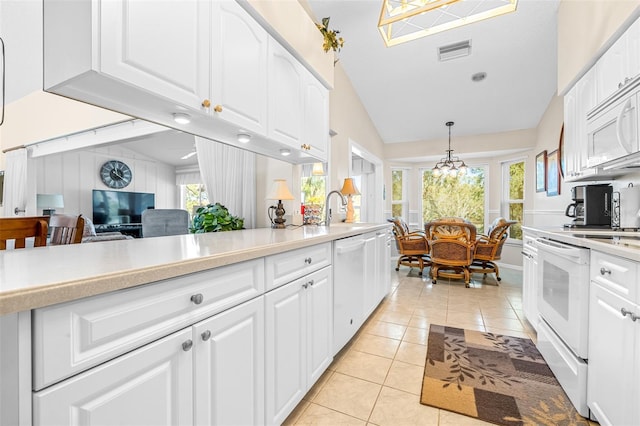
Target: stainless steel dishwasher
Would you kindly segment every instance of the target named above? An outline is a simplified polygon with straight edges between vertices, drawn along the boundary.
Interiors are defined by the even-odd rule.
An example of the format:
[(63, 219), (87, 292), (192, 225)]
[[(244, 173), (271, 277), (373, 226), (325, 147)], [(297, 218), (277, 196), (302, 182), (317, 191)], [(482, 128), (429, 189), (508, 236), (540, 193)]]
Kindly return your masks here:
[(334, 311), (334, 354), (338, 352), (353, 336), (362, 324), (364, 320), (364, 257), (365, 241), (364, 236), (360, 235), (334, 241), (333, 253)]

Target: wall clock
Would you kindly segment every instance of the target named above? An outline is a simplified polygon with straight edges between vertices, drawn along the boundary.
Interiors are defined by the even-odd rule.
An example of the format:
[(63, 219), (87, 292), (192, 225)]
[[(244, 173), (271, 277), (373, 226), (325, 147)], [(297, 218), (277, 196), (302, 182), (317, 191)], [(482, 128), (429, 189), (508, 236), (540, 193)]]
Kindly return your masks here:
[(110, 160), (103, 164), (100, 170), (100, 176), (105, 185), (111, 188), (123, 188), (129, 185), (132, 179), (132, 170), (124, 163), (117, 160)]

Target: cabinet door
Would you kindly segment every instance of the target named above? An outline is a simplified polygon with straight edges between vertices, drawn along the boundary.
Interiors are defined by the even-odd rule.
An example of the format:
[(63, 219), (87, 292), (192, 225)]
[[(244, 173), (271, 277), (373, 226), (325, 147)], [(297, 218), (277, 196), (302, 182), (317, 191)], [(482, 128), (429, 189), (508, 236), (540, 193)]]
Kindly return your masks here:
[(299, 151), (302, 143), (303, 105), (302, 85), (303, 72), (302, 67), (288, 51), (274, 40), (270, 38), (269, 45), (268, 94), (268, 119), (269, 125), (268, 136), (272, 139), (286, 144)]
[(317, 381), (332, 361), (333, 337), (333, 297), (332, 268), (328, 267), (307, 276), (306, 301), (307, 323), (307, 356), (308, 360), (307, 377), (307, 387)]
[(624, 33), (602, 56), (596, 64), (597, 82), (597, 92), (598, 104), (613, 94), (619, 89), (619, 85), (625, 81), (629, 76), (627, 75), (628, 65), (627, 38)]
[(306, 392), (306, 376), (305, 371), (306, 349), (305, 338), (306, 330), (305, 293), (306, 277), (281, 287), (266, 294), (265, 298), (266, 322), (265, 326), (266, 348), (266, 424), (281, 424), (300, 401)]
[(304, 101), (304, 137), (302, 142), (308, 146), (308, 152), (316, 158), (325, 161), (328, 156), (327, 148), (329, 139), (329, 95), (328, 91), (309, 71), (305, 70)]
[(34, 394), (33, 401), (34, 425), (63, 425), (79, 424), (88, 426), (93, 425), (188, 425), (193, 423), (193, 408), (192, 353), (189, 345), (183, 348), (183, 343), (189, 342), (192, 337), (191, 327), (175, 333), (157, 341)]
[(602, 425), (622, 425), (639, 424), (640, 418), (635, 416), (637, 401), (638, 357), (634, 351), (639, 332), (637, 323), (621, 313), (621, 308), (639, 314), (638, 307), (592, 282), (591, 286), (589, 326), (589, 357), (587, 401), (589, 407)]
[(577, 164), (579, 156), (579, 151), (577, 131), (577, 107), (576, 100), (577, 86), (574, 86), (568, 93), (564, 95), (564, 133), (563, 137), (564, 145), (564, 149), (561, 154), (564, 158), (565, 170), (565, 179), (570, 180), (576, 177), (579, 171), (579, 165)]
[(259, 297), (215, 316), (194, 326), (195, 354), (194, 376), (196, 393), (195, 406), (195, 425), (255, 425), (264, 423), (264, 298)]
[(377, 274), (376, 286), (377, 300), (376, 305), (389, 293), (391, 285), (390, 271), (391, 251), (391, 237), (389, 229), (384, 231), (378, 231), (376, 234), (376, 252)]
[(222, 107), (219, 117), (235, 124), (240, 128), (263, 135), (267, 134), (267, 58), (268, 36), (265, 30), (235, 1), (212, 1), (213, 15), (212, 21), (213, 37), (212, 85), (212, 103)]
[(536, 255), (529, 253), (523, 255), (523, 305), (524, 315), (533, 328), (537, 330), (538, 315), (537, 302), (537, 260)]
[(209, 77), (210, 39), (209, 33), (210, 3), (205, 0), (169, 0), (158, 2), (127, 0), (110, 0), (101, 2), (100, 65), (102, 72), (188, 107), (200, 110), (202, 101), (209, 96)]

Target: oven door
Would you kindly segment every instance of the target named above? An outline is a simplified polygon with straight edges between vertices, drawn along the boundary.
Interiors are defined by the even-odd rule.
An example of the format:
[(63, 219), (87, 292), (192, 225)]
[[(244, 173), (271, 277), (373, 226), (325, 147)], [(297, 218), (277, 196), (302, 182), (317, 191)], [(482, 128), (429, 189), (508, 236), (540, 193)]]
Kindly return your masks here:
[(588, 119), (588, 135), (587, 166), (592, 167), (616, 159), (620, 158), (638, 151), (638, 101), (636, 93), (616, 101), (608, 107)]
[(541, 238), (536, 239), (538, 250), (538, 306), (540, 315), (567, 346), (580, 358), (587, 359), (588, 333), (589, 259), (590, 250)]

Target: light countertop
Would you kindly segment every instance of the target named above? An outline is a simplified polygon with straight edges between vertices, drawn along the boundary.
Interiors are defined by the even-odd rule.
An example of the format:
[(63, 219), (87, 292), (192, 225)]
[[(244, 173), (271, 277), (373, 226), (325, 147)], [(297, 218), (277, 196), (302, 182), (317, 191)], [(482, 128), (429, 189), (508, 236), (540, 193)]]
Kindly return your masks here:
[(104, 293), (205, 270), (364, 233), (389, 228), (390, 224), (339, 223), (328, 226), (307, 226), (277, 230), (266, 228), (237, 231), (112, 241), (0, 251), (0, 315), (27, 310)]
[(523, 230), (530, 233), (534, 233), (539, 237), (546, 238), (565, 243), (588, 248), (632, 260), (640, 262), (640, 232), (636, 231), (618, 231), (599, 229), (590, 229), (570, 228), (554, 227), (542, 228), (523, 226)]

